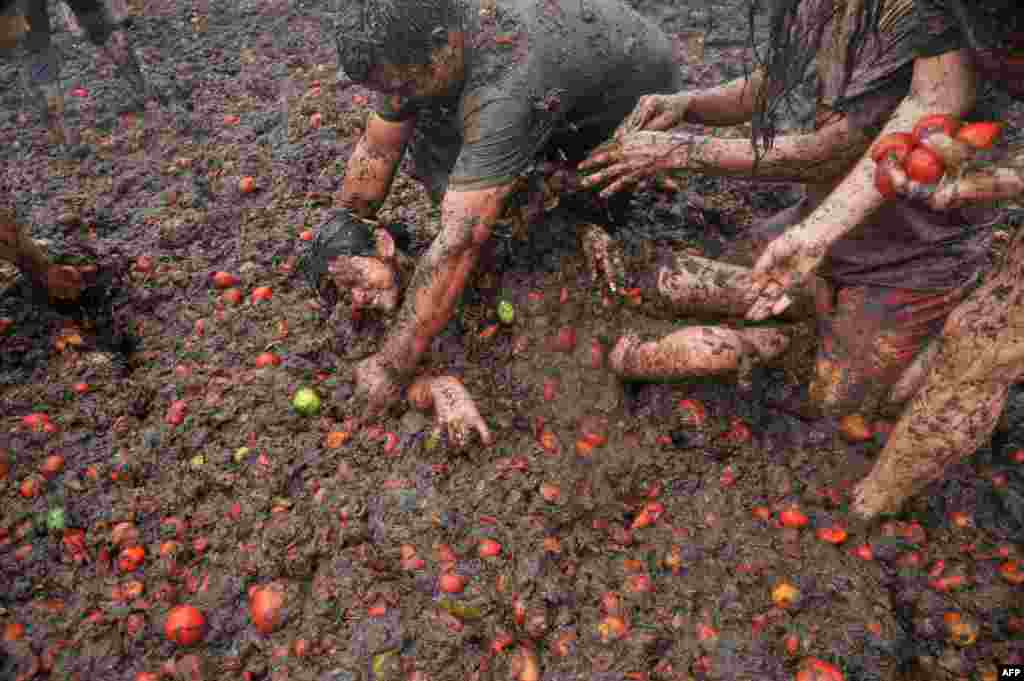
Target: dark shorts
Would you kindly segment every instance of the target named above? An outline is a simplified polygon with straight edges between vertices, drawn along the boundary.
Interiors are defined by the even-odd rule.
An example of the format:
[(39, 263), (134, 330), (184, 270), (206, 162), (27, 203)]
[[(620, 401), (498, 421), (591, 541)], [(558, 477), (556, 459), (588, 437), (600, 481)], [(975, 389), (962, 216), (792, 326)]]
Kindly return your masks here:
[[(810, 389), (811, 399), (828, 413), (839, 415), (857, 412), (870, 413), (885, 409), (891, 389), (922, 350), (941, 333), (945, 320), (975, 287), (977, 276), (962, 285), (947, 289), (923, 291), (868, 284), (850, 284), (819, 278), (815, 283), (816, 318), (819, 343), (814, 377)], [(748, 266), (767, 244), (801, 219), (802, 214), (797, 206), (753, 225), (742, 243), (732, 249), (734, 254), (729, 260), (744, 260)]]

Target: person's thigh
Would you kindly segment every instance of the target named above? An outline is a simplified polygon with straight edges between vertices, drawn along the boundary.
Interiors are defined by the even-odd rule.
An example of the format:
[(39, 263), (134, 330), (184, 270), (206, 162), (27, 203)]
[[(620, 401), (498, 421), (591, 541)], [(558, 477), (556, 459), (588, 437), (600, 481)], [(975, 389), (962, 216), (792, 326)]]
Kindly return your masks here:
[(811, 387), (811, 398), (827, 413), (841, 415), (856, 412), (874, 412), (883, 407), (892, 388), (920, 352), (941, 333), (947, 317), (963, 301), (971, 287), (967, 285), (941, 292), (924, 292), (865, 285), (838, 288), (831, 311), (819, 310), (819, 349), (814, 380)]

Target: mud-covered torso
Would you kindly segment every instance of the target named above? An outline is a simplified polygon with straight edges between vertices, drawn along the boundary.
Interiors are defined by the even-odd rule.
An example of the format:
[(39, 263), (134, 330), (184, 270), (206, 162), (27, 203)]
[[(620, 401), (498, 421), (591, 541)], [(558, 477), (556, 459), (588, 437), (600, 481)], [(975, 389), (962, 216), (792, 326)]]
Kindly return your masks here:
[(477, 0), (469, 3), (465, 85), (455, 96), (436, 100), (399, 102), (385, 96), (380, 99), (379, 114), (390, 120), (418, 117), (411, 149), (415, 174), (438, 199), (449, 184), (460, 189), (476, 189), (513, 182), (529, 168), (542, 150), (576, 161), (609, 135), (645, 93), (677, 91), (682, 86), (670, 39), (656, 26), (616, 0), (587, 0), (562, 4), (553, 0)]
[[(957, 287), (973, 278), (985, 263), (993, 210), (974, 208), (938, 213), (912, 201), (887, 202), (867, 220), (831, 247), (821, 273), (840, 284), (869, 284), (917, 290), (943, 290)], [(817, 62), (817, 126), (837, 115), (846, 115), (852, 127), (873, 139), (909, 92), (915, 62), (927, 45), (926, 57), (959, 49), (945, 28), (928, 22), (916, 0), (890, 0), (882, 9), (878, 31), (869, 33), (861, 50), (852, 54), (847, 46), (837, 47), (848, 36), (849, 27), (834, 25), (843, 20), (841, 12), (833, 15), (835, 0), (808, 0), (806, 11), (834, 17)], [(808, 186), (802, 212), (806, 216), (837, 186), (838, 182)], [(841, 60), (849, 54), (856, 60), (848, 81)], [(933, 36), (926, 31), (939, 31)]]

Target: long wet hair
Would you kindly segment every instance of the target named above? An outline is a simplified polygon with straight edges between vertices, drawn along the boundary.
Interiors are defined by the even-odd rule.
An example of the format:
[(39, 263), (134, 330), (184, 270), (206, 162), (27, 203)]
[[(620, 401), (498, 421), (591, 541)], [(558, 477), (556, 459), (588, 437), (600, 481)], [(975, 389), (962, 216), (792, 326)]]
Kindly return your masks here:
[[(845, 76), (835, 105), (840, 111), (844, 102), (844, 94), (869, 34), (877, 30), (883, 0), (846, 0), (842, 2), (831, 2), (832, 9), (810, 18), (804, 6), (809, 0), (748, 0), (749, 41), (754, 53), (754, 64), (765, 73), (767, 87), (762, 88), (756, 101), (752, 125), (751, 140), (756, 153), (760, 155), (771, 148), (781, 119), (787, 112), (795, 109), (795, 98), (816, 76), (814, 65), (820, 51), (836, 36), (829, 30), (833, 19), (848, 22), (850, 29), (846, 36), (850, 46), (837, 52), (844, 57)], [(758, 44), (755, 27), (757, 17), (766, 11), (770, 12), (768, 43)]]
[(439, 46), (447, 42), (448, 29), (462, 29), (465, 10), (463, 0), (335, 0), (341, 4), (335, 16), (335, 38), (341, 67), (351, 80), (365, 80), (373, 66), (383, 61), (396, 65), (426, 64)]

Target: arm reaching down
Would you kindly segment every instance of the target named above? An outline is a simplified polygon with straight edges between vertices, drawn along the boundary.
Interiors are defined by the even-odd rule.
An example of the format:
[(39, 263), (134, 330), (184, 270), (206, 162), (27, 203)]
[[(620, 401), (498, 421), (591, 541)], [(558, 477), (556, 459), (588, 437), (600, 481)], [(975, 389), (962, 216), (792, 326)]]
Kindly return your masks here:
[(372, 218), (387, 195), (407, 143), (415, 127), (415, 119), (392, 123), (371, 112), (365, 131), (349, 159), (340, 200), (343, 206), (350, 208), (363, 218)]
[[(832, 244), (864, 221), (886, 201), (875, 185), (875, 163), (869, 154), (864, 154), (853, 169), (810, 216), (771, 243), (756, 262), (751, 287), (759, 297), (748, 313), (748, 319), (759, 320), (779, 313), (787, 306), (783, 298), (787, 291), (800, 285), (819, 265)], [(915, 61), (910, 94), (900, 104), (881, 133), (908, 132), (920, 118), (928, 114), (946, 114), (959, 119), (973, 108), (976, 96), (975, 76), (966, 51), (958, 51)]]
[(852, 129), (846, 117), (828, 123), (813, 133), (782, 136), (758, 159), (748, 139), (696, 136), (680, 133), (642, 131), (624, 135), (598, 148), (580, 166), (581, 172), (594, 171), (582, 179), (582, 186), (589, 188), (605, 187), (600, 193), (604, 198), (645, 180), (666, 176), (670, 179), (693, 173), (780, 182), (805, 182), (822, 183), (842, 177), (867, 148), (869, 141), (866, 136)]

